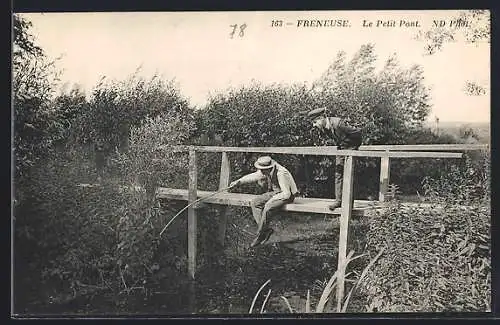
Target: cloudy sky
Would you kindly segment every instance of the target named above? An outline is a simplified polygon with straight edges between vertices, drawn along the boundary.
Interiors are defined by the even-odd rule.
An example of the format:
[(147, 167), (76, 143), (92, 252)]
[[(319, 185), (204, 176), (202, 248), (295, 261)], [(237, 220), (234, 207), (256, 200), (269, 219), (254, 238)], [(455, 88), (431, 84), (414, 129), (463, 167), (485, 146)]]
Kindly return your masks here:
[[(364, 11), (277, 12), (216, 12), (124, 13), (41, 13), (23, 14), (33, 23), (32, 34), (51, 58), (63, 56), (58, 66), (63, 69), (62, 82), (79, 83), (87, 91), (96, 85), (101, 76), (120, 79), (127, 77), (141, 65), (143, 75), (151, 75), (156, 71), (169, 79), (175, 77), (184, 96), (188, 97), (193, 105), (204, 105), (209, 93), (244, 84), (253, 79), (267, 83), (276, 82), (304, 82), (309, 84), (323, 73), (341, 49), (351, 55), (364, 44), (373, 43), (381, 65), (394, 52), (402, 65), (420, 64), (424, 67), (426, 85), (431, 88), (433, 110), (430, 118), (437, 116), (443, 121), (488, 122), (490, 114), (489, 91), (487, 96), (467, 96), (463, 89), (466, 80), (473, 80), (490, 89), (490, 48), (488, 43), (473, 45), (460, 40), (446, 45), (442, 51), (430, 56), (424, 54), (424, 43), (413, 39), (419, 29), (430, 30), (435, 19), (448, 22), (458, 13), (451, 11)], [(323, 19), (348, 20), (349, 27), (296, 27), (299, 19)], [(233, 38), (229, 37), (233, 24), (245, 25), (243, 37), (238, 37), (238, 29)], [(417, 27), (400, 27), (400, 20), (419, 23)], [(271, 27), (271, 20), (283, 20), (283, 28)], [(376, 27), (378, 20), (385, 22), (395, 21), (395, 27), (390, 23)], [(373, 27), (363, 27), (364, 20), (373, 22)]]

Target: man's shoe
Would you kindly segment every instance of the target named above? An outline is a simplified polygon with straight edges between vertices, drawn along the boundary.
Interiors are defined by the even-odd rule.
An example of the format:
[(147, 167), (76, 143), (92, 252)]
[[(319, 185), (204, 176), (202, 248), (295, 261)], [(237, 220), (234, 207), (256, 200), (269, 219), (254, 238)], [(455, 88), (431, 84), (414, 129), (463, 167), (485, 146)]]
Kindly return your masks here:
[(264, 239), (258, 244), (261, 245), (262, 245), (266, 243), (274, 232), (275, 231), (271, 228), (270, 228), (265, 232), (265, 236)]
[(253, 248), (254, 247), (258, 246), (262, 240), (263, 239), (259, 237), (262, 237), (258, 235), (253, 241), (250, 246), (251, 247)]
[(335, 200), (332, 205), (329, 206), (330, 211), (331, 210), (334, 210), (340, 207), (341, 205), (341, 200)]
[(270, 229), (267, 230), (263, 230), (259, 232), (257, 236), (253, 241), (250, 246), (251, 247), (255, 247), (266, 241), (270, 236), (272, 232), (273, 231)]

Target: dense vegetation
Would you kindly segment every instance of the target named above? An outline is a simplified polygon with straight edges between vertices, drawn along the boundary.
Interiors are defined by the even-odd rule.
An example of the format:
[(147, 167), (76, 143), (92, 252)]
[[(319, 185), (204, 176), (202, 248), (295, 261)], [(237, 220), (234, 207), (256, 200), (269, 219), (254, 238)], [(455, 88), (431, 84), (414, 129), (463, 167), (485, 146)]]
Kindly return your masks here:
[[(168, 146), (179, 144), (205, 144), (243, 146), (299, 146), (328, 144), (328, 139), (319, 138), (299, 113), (320, 105), (326, 106), (365, 130), (364, 144), (408, 144), (464, 142), (472, 137), (469, 129), (455, 137), (444, 133), (437, 135), (422, 126), (429, 112), (429, 90), (425, 87), (421, 66), (401, 67), (395, 57), (388, 58), (383, 69), (376, 72), (374, 65), (377, 59), (374, 45), (365, 45), (349, 60), (344, 53), (339, 53), (328, 69), (311, 88), (304, 85), (262, 84), (257, 83), (215, 94), (203, 109), (194, 110), (173, 81), (157, 76), (147, 79), (134, 73), (124, 81), (108, 81), (104, 78), (87, 97), (79, 88), (57, 94), (57, 61), (51, 61), (35, 43), (29, 34), (30, 23), (14, 15), (13, 97), (15, 114), (15, 211), (16, 292), (22, 292), (31, 284), (37, 291), (44, 283), (58, 295), (68, 293), (72, 296), (83, 294), (89, 287), (116, 292), (129, 291), (145, 285), (158, 270), (157, 255), (170, 262), (172, 282), (184, 269), (184, 221), (179, 221), (171, 232), (179, 236), (159, 240), (158, 232), (179, 207), (158, 202), (153, 196), (157, 185), (183, 188), (187, 186), (186, 156), (168, 150)], [(383, 244), (393, 249), (375, 265), (364, 289), (370, 300), (367, 304), (382, 311), (447, 309), (460, 310), (486, 310), (485, 298), (489, 292), (489, 211), (479, 207), (489, 204), (489, 155), (471, 155), (460, 161), (401, 160), (393, 162), (391, 178), (405, 194), (420, 194), (434, 202), (444, 200), (448, 214), (425, 208), (404, 209), (397, 205), (383, 216), (371, 220), (368, 248), (375, 250)], [(302, 193), (309, 196), (331, 196), (332, 160), (326, 159), (286, 156), (275, 157), (294, 172)], [(358, 159), (356, 196), (365, 198), (378, 192), (378, 162), (373, 159)], [(199, 162), (199, 188), (213, 190), (217, 184), (219, 155), (206, 154)], [(250, 170), (254, 156), (250, 154), (231, 155), (234, 179)], [(415, 274), (410, 280), (407, 268), (415, 272), (415, 262), (424, 273), (436, 266), (439, 277)], [(436, 280), (444, 287), (443, 296), (422, 300), (435, 285)], [(390, 293), (389, 287), (413, 295), (412, 299), (388, 297), (380, 293)], [(201, 223), (200, 232), (210, 230), (214, 223)], [(455, 273), (446, 271), (449, 263), (460, 266)], [(100, 186), (76, 186), (81, 183), (95, 183), (99, 176)], [(466, 204), (474, 206), (464, 211), (456, 204)], [(429, 233), (425, 236), (412, 236), (416, 231)], [(435, 266), (434, 258), (447, 261)], [(451, 300), (447, 298), (451, 291), (456, 296)]]
[(376, 267), (369, 271), (367, 279), (360, 292), (366, 300), (366, 311), (397, 312), (489, 311), (491, 302), (491, 253), (489, 232), (491, 224), (489, 206), (470, 206), (446, 205), (426, 207), (409, 207), (396, 202), (382, 215), (378, 215), (371, 220), (367, 238), (368, 244), (374, 255), (380, 247), (389, 247), (380, 258)]

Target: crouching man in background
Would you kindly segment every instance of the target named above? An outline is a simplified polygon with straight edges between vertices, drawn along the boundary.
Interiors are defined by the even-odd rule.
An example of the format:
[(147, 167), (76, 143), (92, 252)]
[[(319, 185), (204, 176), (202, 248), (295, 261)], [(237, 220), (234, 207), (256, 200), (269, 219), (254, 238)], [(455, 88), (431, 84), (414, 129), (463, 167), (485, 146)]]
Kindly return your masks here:
[[(339, 150), (358, 150), (362, 143), (363, 137), (361, 129), (350, 126), (344, 119), (330, 115), (329, 110), (324, 107), (312, 110), (307, 113), (308, 118), (312, 121), (312, 127), (317, 129), (325, 136), (331, 139), (335, 144)], [(330, 210), (334, 210), (341, 206), (342, 198), (343, 176), (345, 157), (337, 155), (335, 165), (335, 201), (329, 207)]]
[(252, 183), (266, 184), (267, 192), (259, 196), (251, 202), (251, 207), (253, 215), (258, 227), (258, 232), (257, 236), (252, 243), (251, 247), (263, 244), (268, 241), (274, 230), (268, 226), (270, 213), (280, 208), (286, 204), (293, 202), (298, 192), (295, 181), (291, 173), (284, 167), (268, 156), (262, 156), (253, 164), (257, 168), (256, 172), (246, 175), (234, 181), (230, 185), (231, 188), (238, 185)]

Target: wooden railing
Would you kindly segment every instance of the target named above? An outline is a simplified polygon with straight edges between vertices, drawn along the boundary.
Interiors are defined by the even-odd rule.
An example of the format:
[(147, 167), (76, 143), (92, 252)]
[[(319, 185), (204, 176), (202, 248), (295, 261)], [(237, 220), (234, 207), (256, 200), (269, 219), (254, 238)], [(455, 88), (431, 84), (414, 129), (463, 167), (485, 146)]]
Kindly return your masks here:
[(229, 147), (207, 146), (186, 146), (164, 147), (162, 148), (177, 151), (187, 151), (193, 149), (199, 152), (247, 152), (269, 154), (289, 154), (302, 155), (325, 156), (334, 156), (341, 155), (345, 156), (372, 157), (376, 157), (381, 159), (380, 168), (378, 201), (385, 202), (390, 182), (390, 164), (391, 158), (458, 158), (456, 154), (448, 151), (462, 151), (487, 150), (490, 146), (483, 144), (425, 144), (423, 145), (365, 145), (360, 147), (359, 151), (347, 150), (337, 150), (337, 146), (291, 147)]
[(360, 146), (359, 150), (385, 151), (459, 151), (482, 150), (486, 150), (490, 147), (486, 144), (418, 144), (414, 145), (364, 145)]
[[(360, 150), (385, 151), (385, 152), (398, 151), (414, 151), (418, 152), (425, 151), (436, 151), (440, 152), (453, 151), (463, 151), (486, 150), (490, 147), (484, 144), (426, 144), (424, 145), (365, 145), (360, 147)], [(379, 193), (378, 200), (381, 202), (385, 202), (390, 182), (390, 160), (391, 156), (388, 155), (381, 157), (379, 183)]]
[[(330, 156), (345, 156), (342, 203), (341, 207), (339, 227), (340, 227), (338, 261), (339, 270), (337, 292), (337, 304), (344, 298), (344, 275), (340, 266), (346, 261), (348, 227), (354, 204), (353, 191), (354, 157), (377, 157), (381, 159), (380, 183), (381, 187), (379, 198), (382, 202), (389, 182), (390, 164), (390, 158), (461, 158), (463, 154), (459, 152), (441, 152), (455, 150), (462, 151), (487, 149), (487, 146), (455, 145), (415, 145), (409, 146), (399, 145), (397, 146), (363, 146), (358, 150), (339, 150), (335, 147), (228, 147), (202, 146), (184, 146), (164, 147), (159, 149), (181, 152), (189, 152), (189, 161), (188, 172), (189, 176), (188, 187), (188, 202), (192, 203), (198, 198), (197, 187), (197, 152), (222, 152), (219, 185), (219, 189), (226, 188), (230, 180), (230, 164), (228, 153), (233, 152), (251, 152), (269, 154), (315, 155)], [(197, 225), (196, 206), (191, 206), (188, 210), (188, 270), (190, 277), (195, 278), (197, 247)], [(224, 237), (227, 220), (226, 207), (222, 206), (221, 219), (219, 230), (219, 235)], [(409, 151), (401, 151), (407, 149)]]

